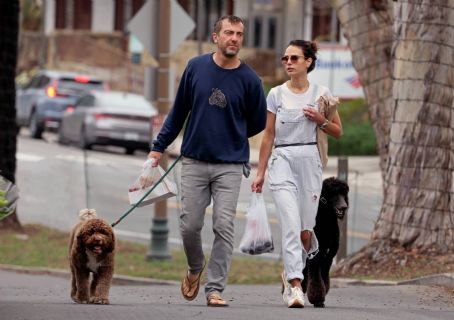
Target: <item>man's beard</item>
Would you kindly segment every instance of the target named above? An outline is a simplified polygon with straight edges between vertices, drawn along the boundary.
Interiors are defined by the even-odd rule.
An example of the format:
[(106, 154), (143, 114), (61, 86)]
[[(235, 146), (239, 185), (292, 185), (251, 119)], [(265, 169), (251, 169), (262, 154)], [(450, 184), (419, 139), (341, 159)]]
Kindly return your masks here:
[(240, 49), (234, 50), (230, 50), (227, 48), (225, 48), (221, 50), (224, 56), (228, 58), (232, 58), (236, 56), (238, 54), (239, 50)]

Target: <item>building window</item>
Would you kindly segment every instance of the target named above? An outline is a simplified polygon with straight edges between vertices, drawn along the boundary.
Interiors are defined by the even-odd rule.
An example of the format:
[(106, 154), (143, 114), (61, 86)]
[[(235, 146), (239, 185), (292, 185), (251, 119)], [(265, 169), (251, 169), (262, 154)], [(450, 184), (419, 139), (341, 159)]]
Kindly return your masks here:
[(254, 20), (254, 31), (253, 46), (257, 48), (261, 47), (262, 30), (263, 26), (262, 19), (261, 17), (255, 17)]
[(268, 23), (268, 27), (267, 48), (272, 49), (274, 49), (276, 45), (276, 41), (277, 25), (277, 21), (276, 17), (270, 17)]
[(58, 29), (65, 29), (66, 27), (66, 1), (64, 0), (57, 0), (56, 2), (56, 6), (55, 15), (56, 13), (55, 20), (55, 28)]
[[(312, 31), (312, 39), (321, 42), (328, 42), (332, 40), (339, 41), (340, 35), (340, 24), (332, 7), (329, 0), (320, 0), (318, 1), (313, 1), (313, 8)], [(334, 39), (331, 39), (332, 32)], [(335, 23), (334, 27), (333, 28), (332, 23)]]
[(80, 29), (89, 30), (91, 29), (92, 9), (92, 1), (90, 0), (77, 0), (79, 1), (74, 1), (74, 29)]

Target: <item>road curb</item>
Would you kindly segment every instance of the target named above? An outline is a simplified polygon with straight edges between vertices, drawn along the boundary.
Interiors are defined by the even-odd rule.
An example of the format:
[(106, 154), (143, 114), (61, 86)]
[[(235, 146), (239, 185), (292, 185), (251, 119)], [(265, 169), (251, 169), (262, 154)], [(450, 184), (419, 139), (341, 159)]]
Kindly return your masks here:
[(331, 282), (340, 286), (391, 286), (396, 285), (399, 283), (397, 281), (381, 280), (362, 280), (350, 278), (330, 278)]
[[(332, 286), (384, 286), (407, 285), (439, 285), (454, 288), (454, 273), (444, 273), (442, 274), (437, 274), (401, 281), (377, 280), (361, 280), (349, 278), (331, 278)], [(27, 267), (21, 266), (0, 264), (0, 269), (2, 270), (20, 273), (38, 275), (50, 275), (70, 279), (70, 274), (68, 270), (39, 267)], [(114, 274), (113, 283), (115, 285), (180, 285), (179, 281), (153, 279), (153, 278), (134, 277)]]
[[(47, 275), (70, 279), (70, 271), (62, 269), (57, 269), (41, 267), (27, 267), (12, 265), (8, 265), (0, 264), (0, 269), (2, 270), (9, 271), (26, 274), (39, 275)], [(113, 284), (116, 285), (179, 285), (180, 283), (176, 281), (168, 280), (163, 280), (148, 278), (127, 276), (114, 274), (113, 279)]]
[(454, 273), (444, 273), (442, 274), (436, 274), (422, 277), (403, 281), (398, 282), (398, 285), (414, 284), (417, 285), (439, 285), (446, 286), (452, 288), (454, 288)]
[(330, 280), (339, 285), (356, 285), (373, 286), (396, 285), (440, 285), (445, 286), (450, 288), (454, 288), (454, 273), (443, 273), (441, 274), (437, 274), (401, 281), (375, 280), (361, 280), (349, 278), (332, 278)]

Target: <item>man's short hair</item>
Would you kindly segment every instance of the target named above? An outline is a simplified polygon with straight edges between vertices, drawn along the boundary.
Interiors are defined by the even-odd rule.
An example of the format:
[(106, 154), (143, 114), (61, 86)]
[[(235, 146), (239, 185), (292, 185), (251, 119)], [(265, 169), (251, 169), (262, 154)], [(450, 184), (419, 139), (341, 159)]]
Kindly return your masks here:
[(219, 34), (222, 28), (222, 21), (227, 20), (232, 24), (242, 23), (244, 27), (244, 21), (240, 18), (236, 16), (232, 15), (226, 15), (221, 17), (215, 22), (214, 27), (214, 33)]

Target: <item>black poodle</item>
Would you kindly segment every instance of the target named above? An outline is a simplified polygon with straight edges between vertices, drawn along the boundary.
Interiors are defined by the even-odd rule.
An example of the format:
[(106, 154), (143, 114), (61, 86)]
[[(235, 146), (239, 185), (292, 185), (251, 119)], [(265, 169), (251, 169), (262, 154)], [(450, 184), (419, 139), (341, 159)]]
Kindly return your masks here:
[(330, 284), (329, 272), (334, 258), (337, 253), (339, 246), (339, 237), (340, 235), (338, 223), (338, 219), (342, 220), (347, 212), (349, 204), (348, 197), (349, 187), (347, 183), (336, 178), (331, 177), (324, 180), (323, 183), (314, 231), (319, 243), (319, 251), (316, 256), (309, 260), (309, 258), (303, 272), (304, 276), (303, 285), (303, 292), (307, 293), (308, 301), (316, 307), (324, 307), (325, 297), (329, 290)]

